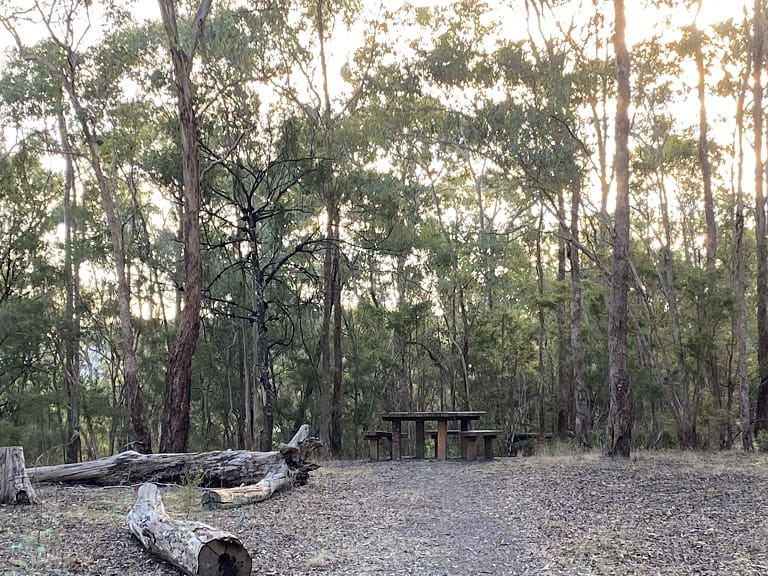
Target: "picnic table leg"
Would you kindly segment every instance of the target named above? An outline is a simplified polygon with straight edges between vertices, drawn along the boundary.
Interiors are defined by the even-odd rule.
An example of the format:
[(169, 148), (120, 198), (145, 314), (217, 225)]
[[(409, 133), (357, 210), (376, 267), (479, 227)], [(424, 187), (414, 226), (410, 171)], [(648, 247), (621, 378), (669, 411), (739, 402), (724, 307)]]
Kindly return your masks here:
[(369, 459), (373, 461), (379, 461), (379, 441), (378, 437), (372, 436), (369, 439)]
[(393, 420), (392, 425), (391, 456), (392, 460), (401, 460), (401, 422), (398, 420)]
[[(464, 436), (460, 435), (460, 451), (461, 457), (466, 459), (468, 456), (467, 450), (468, 448), (468, 440)], [(460, 428), (462, 432), (467, 432), (470, 428), (471, 421), (464, 419), (460, 420)]]
[(415, 425), (415, 459), (424, 459), (425, 453), (425, 422), (422, 420), (416, 420)]
[(465, 458), (469, 461), (473, 461), (477, 459), (476, 446), (476, 437), (470, 437), (465, 439), (466, 440), (465, 445)]
[(484, 439), (484, 454), (485, 460), (489, 461), (494, 459), (494, 453), (493, 446), (494, 436), (486, 436)]
[(437, 441), (436, 458), (439, 460), (445, 460), (447, 455), (447, 421), (443, 420), (439, 420), (437, 423)]

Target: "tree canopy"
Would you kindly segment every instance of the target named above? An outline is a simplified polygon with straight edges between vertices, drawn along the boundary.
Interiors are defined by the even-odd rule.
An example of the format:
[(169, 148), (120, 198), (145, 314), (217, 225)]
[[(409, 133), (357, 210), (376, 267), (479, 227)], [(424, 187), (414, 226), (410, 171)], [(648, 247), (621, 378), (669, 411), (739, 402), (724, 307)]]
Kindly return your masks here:
[(508, 431), (538, 431), (625, 457), (631, 447), (727, 448), (768, 442), (768, 236), (764, 193), (762, 101), (765, 6), (758, 0), (734, 18), (704, 21), (707, 3), (648, 0), (628, 8), (625, 44), (616, 36), (624, 3), (617, 0), (615, 13), (589, 1), (385, 3), (326, 0), (186, 3), (162, 0), (147, 13), (122, 0), (3, 0), (0, 35), (5, 40), (0, 85), (0, 445), (23, 443), (28, 459), (53, 463), (102, 456), (122, 450), (268, 449), (307, 422), (333, 456), (364, 455), (362, 431), (374, 427), (383, 410), (475, 409), (487, 411), (487, 424)]

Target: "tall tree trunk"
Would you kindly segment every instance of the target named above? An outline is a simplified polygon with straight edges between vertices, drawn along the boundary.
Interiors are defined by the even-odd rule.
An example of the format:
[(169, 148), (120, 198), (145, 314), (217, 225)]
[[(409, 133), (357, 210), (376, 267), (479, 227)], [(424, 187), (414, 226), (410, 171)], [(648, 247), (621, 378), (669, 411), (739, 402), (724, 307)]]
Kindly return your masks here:
[(200, 247), (200, 175), (197, 142), (197, 119), (194, 104), (194, 92), (190, 76), (195, 52), (204, 28), (204, 24), (211, 7), (212, 0), (202, 0), (192, 23), (189, 45), (185, 51), (180, 42), (175, 11), (174, 0), (159, 0), (163, 23), (169, 42), (169, 49), (174, 71), (181, 140), (183, 185), (182, 228), (185, 271), (184, 294), (184, 305), (179, 316), (175, 341), (171, 347), (165, 379), (161, 448), (162, 452), (184, 452), (188, 449), (191, 387), (191, 367), (199, 336), (202, 293), (202, 265)]
[(696, 430), (691, 403), (690, 384), (684, 355), (677, 304), (678, 300), (672, 265), (671, 234), (671, 225), (669, 217), (667, 192), (664, 183), (665, 176), (663, 166), (661, 143), (657, 140), (659, 159), (659, 168), (658, 187), (661, 203), (662, 222), (664, 231), (664, 245), (662, 246), (663, 272), (659, 274), (668, 308), (672, 331), (673, 347), (677, 364), (678, 388), (677, 392), (670, 394), (675, 403), (670, 409), (681, 412), (679, 422), (683, 425), (677, 427), (677, 434), (680, 447), (684, 449), (695, 448), (696, 440)]
[(736, 301), (736, 313), (733, 322), (737, 353), (737, 377), (739, 388), (739, 418), (743, 451), (753, 452), (753, 433), (751, 417), (750, 387), (747, 370), (747, 342), (745, 293), (746, 289), (745, 268), (745, 258), (743, 242), (744, 234), (744, 193), (743, 189), (744, 141), (744, 102), (748, 87), (749, 63), (741, 80), (736, 109), (736, 140), (738, 155), (736, 160), (737, 168), (737, 183), (735, 203), (734, 236), (734, 259), (735, 263), (734, 282), (734, 290)]
[(252, 360), (254, 383), (252, 387), (252, 392), (258, 400), (258, 404), (261, 414), (261, 428), (255, 423), (255, 413), (256, 403), (255, 398), (252, 404), (254, 411), (254, 418), (252, 434), (254, 439), (259, 438), (259, 450), (268, 451), (272, 450), (274, 421), (273, 412), (273, 398), (270, 365), (270, 349), (268, 340), (267, 319), (267, 308), (265, 278), (259, 257), (259, 240), (256, 228), (256, 218), (251, 201), (248, 207), (249, 215), (248, 220), (251, 249), (251, 264), (252, 316), (251, 320), (252, 344)]
[(332, 116), (325, 44), (325, 25), (324, 18), (325, 0), (316, 0), (316, 32), (318, 39), (320, 64), (322, 77), (322, 116), (324, 140), (324, 160), (323, 189), (327, 219), (326, 228), (326, 249), (323, 266), (324, 291), (323, 296), (323, 316), (321, 324), (320, 345), (321, 363), (320, 386), (320, 440), (333, 456), (341, 455), (340, 413), (342, 370), (341, 329), (342, 331), (341, 288), (339, 246), (340, 209), (337, 185), (333, 173), (333, 157)]
[[(709, 157), (708, 134), (708, 123), (706, 103), (706, 70), (702, 43), (704, 36), (699, 30), (695, 48), (695, 57), (698, 79), (699, 121), (698, 158), (702, 176), (706, 229), (706, 259), (707, 295), (704, 301), (703, 323), (707, 336), (706, 371), (715, 407), (718, 411), (722, 411), (723, 403), (719, 380), (717, 354), (714, 344), (716, 337), (717, 327), (715, 294), (717, 289), (716, 268), (717, 238), (717, 227), (712, 187), (712, 171)], [(726, 437), (720, 423), (719, 413), (716, 419), (712, 433), (721, 448), (725, 445)], [(698, 0), (697, 14), (701, 9), (703, 0)]]
[(124, 385), (130, 408), (130, 414), (135, 436), (132, 448), (137, 452), (150, 454), (152, 450), (150, 433), (144, 421), (142, 397), (138, 372), (138, 366), (134, 343), (134, 335), (130, 305), (130, 289), (127, 277), (123, 245), (121, 225), (118, 219), (107, 181), (102, 169), (96, 139), (86, 121), (82, 121), (83, 132), (90, 151), (91, 164), (95, 172), (101, 195), (102, 203), (110, 230), (118, 284), (118, 312), (120, 323), (124, 361)]
[(611, 291), (612, 296), (609, 311), (609, 395), (610, 401), (606, 434), (605, 455), (629, 457), (631, 448), (632, 415), (631, 410), (631, 391), (628, 371), (627, 342), (629, 259), (629, 237), (630, 209), (629, 184), (630, 179), (628, 141), (629, 137), (630, 61), (625, 39), (626, 20), (623, 0), (614, 0), (615, 25), (614, 44), (616, 59), (616, 71), (617, 92), (615, 140), (616, 186), (616, 209), (613, 238), (613, 261)]
[(573, 387), (575, 399), (574, 432), (577, 445), (584, 450), (588, 445), (588, 436), (592, 425), (590, 399), (584, 375), (584, 351), (581, 332), (582, 306), (582, 290), (580, 266), (580, 250), (579, 213), (581, 198), (581, 182), (576, 182), (573, 187), (571, 210), (570, 232), (571, 296), (570, 324), (571, 352), (573, 368)]
[[(556, 309), (558, 361), (557, 369), (558, 406), (556, 428), (557, 435), (562, 438), (566, 437), (571, 426), (573, 409), (573, 383), (568, 374), (568, 341), (569, 337), (567, 325), (567, 302), (558, 300)], [(560, 232), (558, 236), (557, 267), (556, 281), (558, 285), (564, 285), (566, 274), (566, 243), (569, 232), (565, 215), (565, 194), (561, 191), (558, 195), (558, 217)]]
[(80, 405), (79, 352), (80, 344), (80, 328), (79, 315), (76, 310), (76, 297), (78, 290), (78, 265), (73, 255), (75, 225), (72, 213), (76, 203), (74, 186), (75, 182), (73, 151), (69, 141), (69, 135), (63, 109), (63, 97), (57, 111), (60, 143), (65, 166), (63, 188), (64, 261), (65, 310), (64, 351), (64, 386), (67, 398), (67, 405), (65, 463), (79, 462), (81, 458)]
[(539, 433), (542, 437), (545, 432), (545, 388), (546, 380), (544, 354), (545, 350), (546, 326), (543, 300), (544, 294), (544, 277), (542, 254), (541, 239), (542, 235), (544, 207), (540, 206), (539, 226), (537, 231), (535, 253), (536, 262), (537, 292), (540, 301), (537, 312), (538, 326), (537, 334), (538, 346), (538, 362), (537, 366), (538, 382), (538, 429)]
[(342, 456), (342, 420), (343, 376), (342, 336), (343, 324), (343, 312), (341, 298), (342, 290), (340, 252), (338, 241), (340, 237), (340, 214), (337, 208), (334, 224), (333, 236), (336, 241), (333, 251), (332, 273), (333, 283), (332, 293), (333, 297), (333, 359), (332, 382), (331, 433), (331, 453), (335, 456)]
[(323, 268), (323, 305), (320, 335), (320, 347), (319, 402), (319, 437), (325, 451), (330, 451), (331, 445), (332, 378), (331, 373), (331, 329), (333, 309), (333, 299), (332, 292), (334, 283), (332, 276), (333, 257), (331, 251), (332, 225), (331, 221), (332, 216), (327, 214), (328, 221), (326, 225), (326, 236), (327, 244), (325, 248)]
[(768, 429), (768, 237), (766, 237), (766, 204), (763, 181), (763, 143), (762, 74), (765, 28), (765, 20), (763, 12), (763, 0), (754, 0), (754, 34), (752, 46), (753, 70), (753, 110), (755, 166), (754, 173), (755, 195), (755, 223), (757, 270), (757, 318), (758, 334), (757, 351), (759, 382), (757, 401), (757, 408), (754, 425), (755, 433)]

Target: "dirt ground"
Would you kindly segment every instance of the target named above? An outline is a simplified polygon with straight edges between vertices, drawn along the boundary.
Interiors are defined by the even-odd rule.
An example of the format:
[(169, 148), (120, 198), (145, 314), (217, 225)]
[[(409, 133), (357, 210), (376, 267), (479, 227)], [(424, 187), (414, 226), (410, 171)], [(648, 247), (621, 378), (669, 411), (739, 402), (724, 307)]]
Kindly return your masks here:
[[(485, 463), (418, 461), (386, 462), (332, 462), (313, 472), (309, 484), (250, 507), (224, 511), (201, 511), (195, 487), (162, 487), (166, 509), (177, 517), (202, 521), (238, 534), (253, 557), (253, 575), (484, 575), (768, 575), (768, 456), (731, 454), (642, 453), (630, 460), (612, 461), (595, 454), (507, 458)], [(27, 507), (0, 506), (0, 575), (169, 576), (181, 573), (146, 553), (126, 529), (124, 517), (133, 504), (136, 487), (104, 488), (48, 486), (37, 487), (44, 503)]]

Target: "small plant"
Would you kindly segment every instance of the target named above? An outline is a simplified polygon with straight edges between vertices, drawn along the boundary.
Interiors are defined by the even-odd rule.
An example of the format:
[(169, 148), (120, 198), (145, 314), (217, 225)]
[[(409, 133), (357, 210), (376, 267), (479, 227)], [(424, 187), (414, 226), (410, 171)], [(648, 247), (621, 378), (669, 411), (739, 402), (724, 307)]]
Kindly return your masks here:
[(760, 430), (757, 434), (756, 440), (758, 449), (761, 452), (768, 452), (768, 430)]
[(203, 482), (205, 474), (202, 471), (198, 472), (187, 471), (180, 475), (180, 479), (181, 487), (179, 496), (181, 508), (188, 514), (197, 511), (200, 507), (200, 502), (199, 489)]

